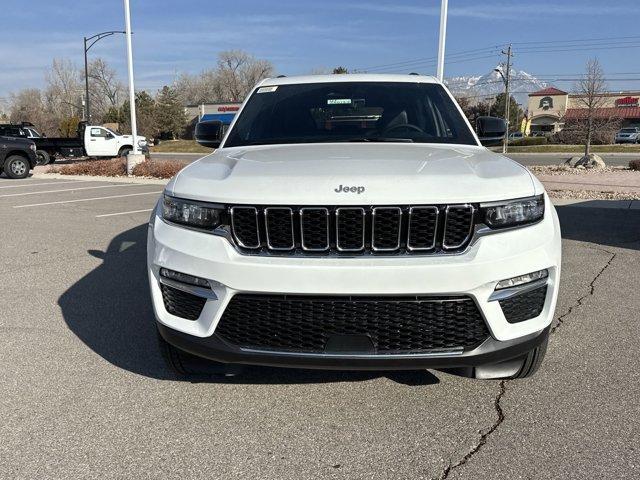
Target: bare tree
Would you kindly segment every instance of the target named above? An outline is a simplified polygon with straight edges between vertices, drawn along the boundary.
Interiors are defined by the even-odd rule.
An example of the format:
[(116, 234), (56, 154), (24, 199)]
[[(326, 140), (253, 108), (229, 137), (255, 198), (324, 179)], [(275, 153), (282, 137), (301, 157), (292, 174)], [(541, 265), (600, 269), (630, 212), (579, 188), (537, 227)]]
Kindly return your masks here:
[(274, 71), (273, 65), (268, 60), (259, 60), (243, 51), (237, 50), (224, 51), (219, 54), (217, 69), (217, 73), (219, 81), (218, 92), (219, 100), (235, 102), (242, 101), (249, 92), (260, 80), (273, 75)]
[(183, 105), (196, 105), (211, 102), (218, 100), (218, 96), (220, 89), (217, 71), (209, 69), (204, 71), (199, 74), (195, 75), (184, 73), (179, 76), (174, 83), (174, 87), (180, 100)]
[(82, 93), (81, 78), (80, 73), (76, 66), (69, 60), (65, 59), (54, 59), (51, 67), (46, 75), (45, 103), (52, 114), (56, 116), (60, 119), (67, 117), (80, 115), (82, 108)]
[(98, 58), (89, 63), (89, 77), (90, 85), (89, 87), (92, 116), (100, 120), (111, 107), (117, 107), (121, 106), (125, 98), (125, 88), (123, 84), (119, 79), (115, 70), (111, 67), (102, 58)]
[(269, 61), (258, 59), (243, 51), (233, 50), (231, 51), (224, 51), (219, 54), (217, 65), (215, 69), (205, 70), (198, 75), (182, 74), (175, 80), (174, 87), (178, 96), (182, 103), (194, 105), (211, 102), (233, 102), (242, 101), (255, 85), (261, 80), (274, 74), (274, 67)]
[(44, 97), (42, 93), (39, 89), (25, 89), (15, 93), (11, 94), (9, 102), (9, 118), (12, 123), (19, 123), (25, 121), (32, 122), (39, 128), (41, 132), (50, 135), (57, 135), (59, 126), (58, 120), (51, 115), (45, 103)]
[(596, 124), (595, 120), (599, 109), (603, 107), (606, 101), (604, 94), (606, 91), (606, 85), (604, 77), (604, 73), (597, 59), (591, 59), (587, 62), (585, 75), (578, 82), (575, 88), (579, 95), (576, 102), (584, 107), (585, 111), (585, 156), (589, 155)]

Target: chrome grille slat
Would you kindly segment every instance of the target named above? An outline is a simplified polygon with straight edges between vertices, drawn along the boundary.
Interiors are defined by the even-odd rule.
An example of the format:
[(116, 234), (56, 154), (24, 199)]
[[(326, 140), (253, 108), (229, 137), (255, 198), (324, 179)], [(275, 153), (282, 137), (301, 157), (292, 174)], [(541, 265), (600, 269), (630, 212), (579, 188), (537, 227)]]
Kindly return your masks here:
[[(342, 252), (358, 252), (364, 250), (365, 246), (365, 210), (361, 207), (340, 207), (335, 210), (336, 222), (336, 248)], [(348, 232), (344, 231), (349, 227), (342, 222), (349, 222), (348, 212), (354, 212), (356, 215), (351, 215), (351, 219), (357, 222), (357, 217), (361, 217), (360, 226), (355, 225), (351, 225)], [(347, 238), (347, 234), (351, 236), (352, 238)], [(356, 237), (361, 238), (361, 240), (356, 240)], [(357, 231), (360, 229), (361, 233)]]
[(443, 245), (443, 250), (450, 250), (459, 248), (469, 240), (473, 231), (473, 226), (474, 206), (467, 204), (460, 205), (448, 205), (445, 209), (445, 215)]
[[(313, 252), (321, 252), (329, 250), (330, 246), (330, 240), (329, 209), (325, 207), (302, 207), (300, 213), (301, 248), (306, 251)], [(317, 218), (314, 222), (314, 213)]]
[(264, 209), (265, 226), (267, 247), (272, 250), (287, 251), (295, 248), (295, 236), (293, 222), (293, 210), (289, 207), (268, 207)]
[[(426, 206), (424, 207), (410, 207), (409, 212), (407, 244), (408, 251), (422, 251), (433, 250), (436, 246), (436, 241), (438, 233), (439, 209), (434, 206)], [(428, 220), (427, 214), (435, 215), (433, 220)], [(432, 227), (432, 232), (429, 231)]]
[[(398, 250), (401, 244), (402, 226), (402, 209), (399, 207), (376, 207), (372, 209), (371, 243), (373, 251), (386, 252), (390, 252)], [(390, 213), (394, 218), (379, 218)], [(388, 243), (391, 238), (394, 238), (394, 244)], [(381, 230), (386, 228), (388, 231)]]
[[(235, 206), (230, 209), (230, 213), (232, 232), (235, 241), (243, 248), (254, 249), (260, 248), (261, 244), (260, 237), (260, 232), (258, 218), (258, 211), (256, 207), (246, 206)], [(246, 218), (247, 212), (252, 219)], [(237, 225), (239, 222), (243, 226)], [(253, 235), (255, 232), (255, 238)]]

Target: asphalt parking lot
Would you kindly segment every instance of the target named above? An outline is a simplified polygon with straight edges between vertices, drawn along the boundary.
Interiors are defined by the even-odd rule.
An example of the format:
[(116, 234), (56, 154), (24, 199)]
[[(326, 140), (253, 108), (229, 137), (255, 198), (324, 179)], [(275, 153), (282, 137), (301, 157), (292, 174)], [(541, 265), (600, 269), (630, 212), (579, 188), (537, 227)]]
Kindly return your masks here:
[(545, 363), (534, 378), (520, 381), (474, 381), (436, 371), (367, 373), (329, 372), (252, 368), (236, 378), (180, 380), (165, 369), (157, 349), (145, 269), (146, 222), (162, 187), (158, 185), (122, 184), (36, 177), (19, 181), (0, 178), (2, 312), (0, 316), (0, 478), (348, 478), (503, 479), (528, 478), (640, 478), (640, 359), (636, 339), (640, 337), (640, 210), (607, 207), (607, 202), (585, 202), (559, 207), (564, 240), (563, 276), (556, 321)]

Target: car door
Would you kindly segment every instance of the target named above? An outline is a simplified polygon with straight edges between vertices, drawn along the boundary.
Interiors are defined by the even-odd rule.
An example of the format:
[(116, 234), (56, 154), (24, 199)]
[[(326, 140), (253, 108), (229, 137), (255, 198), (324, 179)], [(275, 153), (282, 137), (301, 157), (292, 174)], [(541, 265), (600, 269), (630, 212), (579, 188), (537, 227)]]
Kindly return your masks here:
[(101, 127), (90, 127), (90, 130), (87, 143), (85, 147), (88, 155), (91, 156), (116, 156), (116, 139), (109, 131)]

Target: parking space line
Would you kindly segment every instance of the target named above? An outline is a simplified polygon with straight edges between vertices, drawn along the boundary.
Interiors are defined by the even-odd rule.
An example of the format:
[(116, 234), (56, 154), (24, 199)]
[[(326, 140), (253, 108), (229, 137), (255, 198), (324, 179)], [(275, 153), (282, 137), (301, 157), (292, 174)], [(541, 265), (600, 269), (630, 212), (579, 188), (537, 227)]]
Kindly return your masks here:
[(96, 215), (96, 218), (101, 218), (115, 216), (130, 214), (148, 212), (152, 212), (153, 208), (149, 209), (146, 209), (138, 210), (123, 212), (112, 213), (106, 214)]
[(33, 195), (44, 194), (56, 193), (61, 192), (68, 192), (85, 190), (106, 188), (123, 187), (140, 186), (144, 186), (144, 184), (109, 184), (111, 185), (106, 185), (87, 187), (72, 188), (53, 190), (45, 191), (29, 192), (25, 192), (9, 194), (0, 195), (0, 198), (12, 197)]
[(77, 183), (88, 183), (87, 181), (81, 180), (75, 180), (73, 181), (52, 182), (42, 183), (31, 183), (33, 182), (18, 184), (16, 185), (0, 186), (0, 189), (18, 188), (25, 187), (38, 186), (57, 185)]
[(100, 200), (113, 199), (145, 195), (158, 195), (162, 193), (162, 191), (157, 191), (153, 192), (149, 192), (120, 195), (101, 197), (96, 197), (84, 199), (78, 199), (62, 201), (50, 202), (35, 204), (13, 206), (13, 208), (25, 208), (52, 205), (62, 204), (83, 202)]

